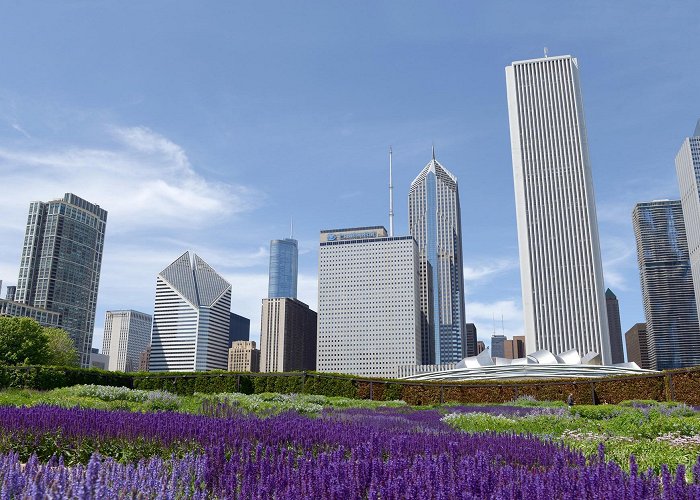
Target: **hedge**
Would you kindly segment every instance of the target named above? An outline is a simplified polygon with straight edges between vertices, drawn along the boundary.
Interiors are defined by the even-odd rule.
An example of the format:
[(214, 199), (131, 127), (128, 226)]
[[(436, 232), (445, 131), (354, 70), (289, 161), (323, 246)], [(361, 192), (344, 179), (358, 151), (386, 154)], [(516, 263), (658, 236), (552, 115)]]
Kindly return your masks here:
[(347, 375), (307, 372), (273, 373), (235, 373), (219, 371), (209, 372), (125, 373), (90, 369), (38, 366), (0, 366), (0, 388), (27, 388), (44, 390), (79, 384), (91, 384), (117, 386), (142, 389), (160, 389), (184, 395), (195, 393), (241, 392), (248, 394), (268, 392), (315, 394), (384, 401), (401, 399), (412, 405), (432, 405), (446, 402), (463, 403), (501, 403), (510, 401), (520, 396), (531, 396), (538, 400), (565, 400), (572, 393), (577, 404), (617, 403), (625, 400), (644, 399), (676, 401), (696, 406), (700, 406), (700, 368), (670, 370), (657, 374), (585, 379), (446, 382), (427, 382), (360, 378)]

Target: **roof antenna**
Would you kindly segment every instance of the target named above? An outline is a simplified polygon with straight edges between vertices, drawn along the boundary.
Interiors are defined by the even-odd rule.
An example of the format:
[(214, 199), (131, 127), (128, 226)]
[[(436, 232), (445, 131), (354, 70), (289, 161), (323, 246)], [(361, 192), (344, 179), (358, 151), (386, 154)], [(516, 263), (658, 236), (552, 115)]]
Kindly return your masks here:
[(389, 146), (389, 203), (390, 201), (389, 214), (390, 237), (394, 237), (394, 226), (393, 221), (394, 217), (393, 202), (393, 192), (392, 169), (392, 148), (393, 147)]
[(435, 147), (433, 142), (432, 149), (432, 158), (434, 162), (435, 160)]
[(547, 58), (548, 58), (548, 48), (546, 47), (544, 47), (544, 57)]
[(290, 216), (290, 239), (293, 239), (293, 216)]

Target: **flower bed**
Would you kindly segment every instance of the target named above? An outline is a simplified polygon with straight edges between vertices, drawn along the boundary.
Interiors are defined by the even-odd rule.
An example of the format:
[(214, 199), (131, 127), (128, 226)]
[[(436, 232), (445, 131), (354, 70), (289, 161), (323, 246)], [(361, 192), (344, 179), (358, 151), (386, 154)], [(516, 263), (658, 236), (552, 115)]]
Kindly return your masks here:
[[(649, 472), (639, 473), (633, 460), (628, 474), (601, 454), (592, 460), (553, 441), (518, 435), (470, 434), (455, 431), (441, 420), (443, 415), (437, 411), (415, 411), (405, 408), (372, 410), (361, 408), (322, 412), (314, 419), (291, 412), (263, 418), (241, 413), (237, 408), (221, 404), (210, 408), (213, 416), (193, 415), (170, 412), (147, 413), (39, 406), (28, 408), (0, 408), (0, 480), (3, 496), (107, 497), (142, 496), (240, 498), (487, 498), (663, 498), (700, 498), (700, 461), (694, 467), (695, 483), (687, 482), (682, 465), (673, 475), (665, 468), (660, 476)], [(62, 453), (62, 462), (49, 457), (55, 452)]]

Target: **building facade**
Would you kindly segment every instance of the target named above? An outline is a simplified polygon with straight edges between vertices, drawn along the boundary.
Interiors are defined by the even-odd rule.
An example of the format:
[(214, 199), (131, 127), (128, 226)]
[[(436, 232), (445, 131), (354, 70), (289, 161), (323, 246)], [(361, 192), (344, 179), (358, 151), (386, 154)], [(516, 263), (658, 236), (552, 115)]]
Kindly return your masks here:
[(268, 291), (268, 298), (277, 298), (282, 297), (293, 298), (297, 298), (298, 260), (298, 243), (296, 239), (287, 238), (289, 239), (271, 240), (270, 247), (269, 278)]
[(45, 327), (61, 327), (61, 314), (30, 306), (20, 303), (8, 300), (0, 299), (0, 316), (25, 317), (33, 319)]
[[(465, 353), (465, 357), (469, 355), (477, 355), (477, 329), (475, 323), (466, 323), (465, 327), (462, 334), (462, 352)], [(472, 352), (475, 354), (467, 354)]]
[(270, 298), (263, 299), (261, 319), (260, 372), (278, 372), (316, 370), (317, 342), (317, 314), (304, 303), (296, 299), (290, 298)]
[(441, 364), (458, 362), (465, 356), (475, 354), (476, 346), (470, 337), (466, 345), (467, 352), (463, 352), (462, 343), (464, 335), (465, 316), (461, 221), (461, 214), (457, 178), (437, 161), (433, 149), (433, 157), (411, 184), (408, 201), (409, 231), (417, 243), (419, 255), (421, 350), (421, 364)]
[[(675, 159), (676, 170), (686, 231), (695, 296), (700, 298), (700, 122), (699, 120), (693, 136), (685, 139)], [(696, 305), (700, 318), (700, 301), (696, 301)]]
[(420, 308), (419, 301), (418, 249), (412, 236), (389, 237), (384, 227), (375, 226), (344, 229), (324, 230), (320, 236), (318, 305), (318, 342), (317, 371), (381, 377), (394, 377), (398, 366), (421, 364)]
[(633, 222), (647, 330), (648, 355), (653, 369), (662, 370), (700, 365), (700, 329), (681, 202), (677, 200), (661, 200), (636, 204), (633, 213)]
[(583, 355), (592, 351), (601, 354), (603, 363), (609, 364), (611, 360), (596, 212), (583, 111), (577, 60), (570, 55), (515, 62), (506, 68), (506, 76), (519, 247), (522, 293), (527, 353), (545, 349), (556, 353), (575, 349)]
[(150, 359), (151, 347), (149, 343), (145, 350), (139, 354), (139, 366), (138, 371), (145, 372), (149, 371), (150, 363)]
[(62, 329), (66, 330), (75, 343), (83, 367), (89, 368), (107, 215), (105, 210), (71, 193), (66, 193), (64, 198), (45, 202), (32, 202), (30, 205), (15, 297), (16, 302), (61, 314)]
[(608, 329), (610, 338), (611, 356), (611, 363), (624, 363), (624, 354), (622, 342), (622, 334), (619, 307), (619, 303), (615, 294), (608, 288), (605, 293), (608, 324)]
[(504, 335), (500, 335), (494, 334), (491, 338), (491, 344), (490, 353), (492, 357), (496, 357), (505, 358), (505, 343), (508, 338)]
[(91, 348), (90, 361), (90, 367), (99, 369), (104, 370), (108, 370), (109, 358), (106, 354), (102, 353), (101, 354), (97, 348)]
[(145, 351), (149, 344), (151, 339), (152, 315), (132, 310), (120, 310), (118, 311), (107, 311), (105, 318), (102, 353), (109, 356), (108, 370), (129, 372), (139, 370), (139, 360), (141, 353)]
[(230, 313), (229, 336), (228, 344), (230, 347), (234, 341), (248, 341), (250, 338), (250, 319), (244, 317), (234, 313)]
[(186, 252), (157, 275), (151, 346), (149, 371), (203, 371), (215, 369), (226, 370), (228, 366), (229, 332), (231, 293), (231, 285), (197, 255)]
[(484, 351), (486, 348), (485, 344), (484, 342), (479, 340), (480, 341), (477, 341), (476, 353), (477, 355)]
[(649, 356), (645, 323), (637, 323), (625, 333), (625, 339), (628, 362), (634, 362), (640, 367), (646, 369), (653, 369)]
[(256, 341), (234, 341), (229, 351), (228, 364), (228, 371), (239, 372), (260, 372), (260, 350), (256, 349)]
[(504, 353), (504, 357), (508, 359), (517, 359), (526, 357), (525, 346), (525, 336), (513, 336), (513, 339), (506, 339), (503, 345)]

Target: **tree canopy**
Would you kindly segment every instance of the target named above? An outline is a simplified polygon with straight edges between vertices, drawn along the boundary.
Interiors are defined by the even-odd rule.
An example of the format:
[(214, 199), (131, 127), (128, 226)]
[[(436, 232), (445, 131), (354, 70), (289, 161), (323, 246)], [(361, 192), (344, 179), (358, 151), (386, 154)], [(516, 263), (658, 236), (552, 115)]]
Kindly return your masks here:
[(41, 365), (74, 366), (78, 365), (78, 355), (73, 341), (64, 330), (57, 328), (42, 327), (39, 323), (32, 319), (23, 317), (0, 317), (0, 364), (19, 365)]

